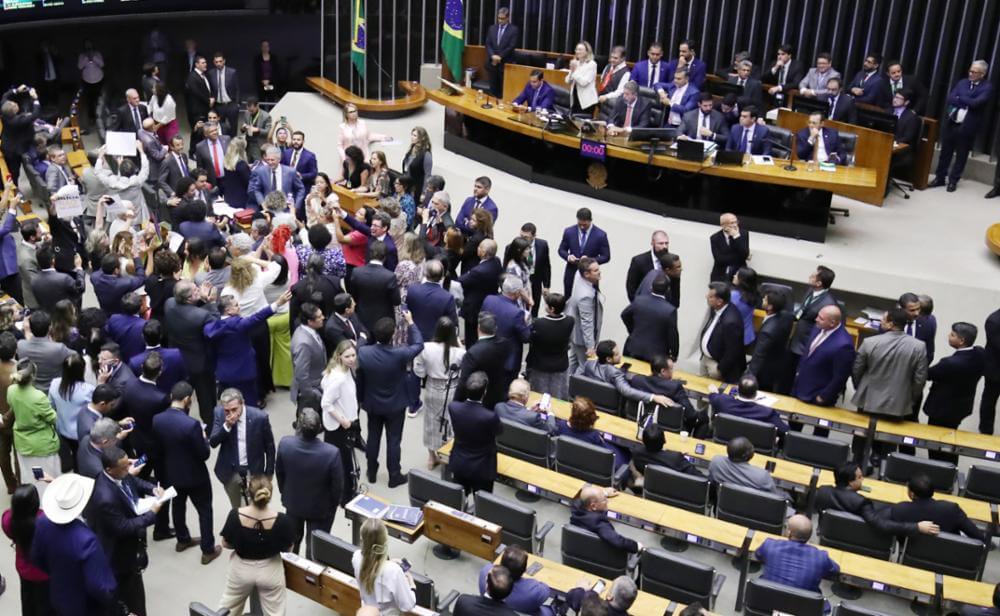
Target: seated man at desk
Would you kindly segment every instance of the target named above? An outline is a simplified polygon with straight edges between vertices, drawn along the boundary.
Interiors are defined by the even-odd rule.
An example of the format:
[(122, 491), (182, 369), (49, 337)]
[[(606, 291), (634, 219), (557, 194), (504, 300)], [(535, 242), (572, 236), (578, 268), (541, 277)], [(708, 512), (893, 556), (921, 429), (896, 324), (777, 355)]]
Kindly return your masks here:
[(729, 414), (747, 419), (771, 423), (776, 427), (780, 438), (788, 431), (789, 427), (777, 411), (772, 408), (756, 402), (758, 395), (758, 383), (756, 377), (751, 374), (744, 374), (739, 381), (737, 392), (735, 396), (719, 392), (718, 386), (714, 384), (709, 385), (709, 401), (711, 406), (716, 413)]
[[(835, 578), (840, 572), (839, 565), (830, 558), (827, 552), (808, 544), (812, 534), (812, 521), (804, 515), (793, 515), (787, 521), (786, 541), (768, 538), (756, 551), (755, 556), (763, 565), (762, 579), (804, 590), (821, 593), (820, 582), (825, 578)], [(824, 612), (829, 612), (829, 604), (824, 607)]]
[(644, 482), (644, 476), (648, 465), (659, 465), (683, 473), (703, 478), (703, 473), (699, 470), (681, 453), (664, 449), (665, 439), (663, 431), (656, 422), (652, 421), (644, 429), (642, 435), (642, 445), (634, 448), (630, 468), (633, 480), (632, 486), (640, 493)]
[(630, 132), (634, 128), (645, 128), (650, 126), (650, 117), (651, 105), (648, 100), (638, 95), (638, 84), (634, 81), (629, 81), (623, 87), (622, 95), (616, 101), (608, 122), (608, 135), (614, 136)]
[[(506, 567), (513, 581), (511, 592), (502, 603), (508, 607), (520, 613), (536, 616), (550, 616), (554, 613), (551, 607), (544, 605), (551, 593), (551, 589), (545, 584), (531, 578), (523, 577), (528, 565), (528, 555), (524, 549), (516, 545), (511, 545), (506, 548), (501, 556), (499, 566)], [(485, 594), (487, 590), (488, 574), (495, 565), (488, 562), (480, 571), (479, 580), (479, 594)]]
[(840, 139), (839, 133), (836, 129), (822, 126), (823, 120), (823, 114), (819, 112), (813, 112), (809, 114), (807, 127), (799, 130), (796, 134), (796, 146), (799, 159), (809, 161), (814, 161), (822, 163), (827, 162), (835, 164), (846, 165), (848, 160), (844, 147)]
[[(578, 587), (572, 589), (567, 593), (566, 600), (567, 606), (578, 613), (583, 612), (585, 600), (588, 604), (595, 598), (605, 605), (607, 616), (628, 616), (629, 610), (638, 596), (638, 590), (634, 581), (626, 575), (615, 578), (605, 600), (588, 588)], [(593, 596), (588, 598), (588, 594)]]
[(673, 378), (673, 362), (667, 355), (657, 355), (650, 363), (650, 375), (635, 375), (631, 380), (633, 387), (641, 390), (664, 395), (675, 403), (684, 408), (684, 429), (697, 438), (701, 438), (707, 435), (709, 419), (706, 411), (697, 411), (692, 404), (684, 387), (684, 383)]
[(721, 146), (726, 143), (730, 131), (729, 126), (721, 112), (715, 110), (713, 96), (707, 92), (701, 92), (698, 97), (698, 107), (684, 114), (681, 126), (681, 135), (688, 138), (713, 141)]
[(782, 490), (777, 487), (770, 472), (764, 468), (751, 465), (750, 461), (754, 455), (753, 445), (746, 437), (738, 436), (728, 442), (726, 456), (714, 456), (709, 465), (709, 479), (719, 485), (727, 483), (771, 493), (787, 499), (788, 495)]
[(513, 105), (518, 106), (527, 107), (533, 110), (539, 110), (543, 109), (549, 111), (554, 111), (555, 91), (544, 79), (544, 73), (540, 70), (533, 70), (530, 75), (528, 82), (520, 94), (513, 101)]
[(495, 405), (494, 409), (501, 419), (526, 425), (533, 428), (546, 431), (551, 434), (557, 433), (557, 428), (554, 414), (546, 414), (537, 403), (531, 407), (526, 406), (530, 391), (530, 385), (528, 381), (521, 379), (514, 379), (508, 389), (508, 398), (506, 402), (499, 402)]
[(897, 117), (894, 140), (897, 144), (904, 144), (908, 146), (906, 149), (893, 153), (892, 157), (890, 174), (894, 175), (906, 169), (912, 164), (914, 153), (920, 142), (922, 123), (921, 118), (910, 108), (913, 94), (909, 88), (904, 88), (895, 92), (892, 97), (892, 113)]
[(605, 488), (588, 484), (581, 489), (578, 500), (574, 504), (571, 514), (570, 523), (598, 535), (604, 543), (630, 554), (638, 553), (644, 549), (641, 543), (623, 536), (616, 531), (608, 518), (608, 498), (616, 496), (617, 492), (611, 488)]
[(486, 578), (486, 592), (480, 595), (463, 594), (459, 596), (452, 611), (453, 616), (482, 616), (486, 615), (499, 616), (516, 616), (518, 612), (503, 603), (510, 595), (513, 589), (513, 578), (507, 568), (502, 565), (491, 566)]
[(596, 346), (596, 359), (588, 360), (584, 365), (580, 375), (612, 385), (623, 398), (639, 402), (650, 402), (664, 406), (677, 406), (677, 403), (660, 393), (644, 391), (631, 385), (626, 374), (616, 366), (623, 360), (616, 343), (612, 340), (602, 340)]
[(755, 107), (750, 106), (740, 110), (738, 124), (731, 127), (725, 150), (747, 152), (753, 155), (771, 155), (771, 143), (768, 138), (769, 130), (766, 126), (757, 122), (758, 112)]
[(934, 490), (930, 477), (923, 473), (917, 473), (907, 483), (908, 495), (911, 501), (898, 503), (891, 506), (889, 514), (891, 519), (900, 522), (915, 522), (926, 520), (936, 523), (942, 533), (960, 533), (985, 543), (986, 536), (968, 517), (958, 504), (948, 501), (937, 500), (933, 498)]
[(689, 74), (687, 69), (677, 69), (674, 74), (672, 83), (658, 83), (653, 88), (658, 92), (659, 99), (664, 108), (662, 127), (677, 127), (681, 124), (683, 115), (697, 106), (699, 90), (693, 85), (689, 83)]

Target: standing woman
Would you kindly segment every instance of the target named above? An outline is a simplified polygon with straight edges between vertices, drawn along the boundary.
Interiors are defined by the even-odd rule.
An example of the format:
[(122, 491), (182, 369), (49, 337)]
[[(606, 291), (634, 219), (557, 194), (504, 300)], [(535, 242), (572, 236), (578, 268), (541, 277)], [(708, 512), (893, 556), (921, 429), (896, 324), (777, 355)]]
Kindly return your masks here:
[(176, 103), (172, 96), (168, 93), (163, 82), (157, 82), (154, 88), (154, 92), (149, 102), (149, 113), (158, 126), (156, 132), (161, 143), (168, 146), (171, 140), (179, 131), (176, 112)]
[(96, 107), (102, 91), (104, 76), (104, 60), (101, 52), (94, 49), (93, 43), (88, 39), (83, 42), (84, 50), (79, 54), (77, 65), (80, 71), (83, 88), (83, 93), (86, 98), (91, 121), (95, 126), (97, 121)]
[(754, 311), (760, 300), (758, 276), (755, 270), (749, 267), (742, 267), (733, 275), (732, 282), (731, 303), (737, 308), (743, 320), (744, 326), (744, 346), (750, 346), (755, 342), (756, 334), (754, 327)]
[(414, 373), (419, 377), (425, 379), (425, 385), (422, 391), (421, 399), (425, 413), (423, 427), (423, 442), (428, 451), (428, 469), (432, 470), (441, 463), (436, 454), (437, 450), (452, 437), (448, 406), (453, 399), (458, 383), (458, 368), (466, 351), (460, 344), (457, 333), (457, 325), (448, 317), (441, 317), (437, 321), (432, 341), (425, 343), (423, 351), (414, 360)]
[(321, 224), (329, 214), (339, 203), (339, 198), (333, 191), (329, 176), (323, 172), (319, 172), (310, 191), (305, 200), (306, 228), (311, 227), (316, 224)]
[[(337, 207), (334, 228), (337, 240), (341, 247), (346, 265), (346, 273), (344, 279), (345, 285), (349, 285), (351, 274), (354, 268), (365, 265), (368, 239), (367, 235), (357, 230), (353, 229), (345, 236), (341, 223), (344, 211)], [(352, 214), (356, 219), (370, 226), (375, 212), (372, 208), (360, 207)]]
[(416, 212), (416, 207), (413, 192), (414, 181), (409, 175), (404, 174), (397, 177), (393, 183), (394, 189), (394, 195), (398, 203), (401, 210), (405, 213), (407, 222), (407, 229), (412, 228), (412, 222)]
[(395, 307), (396, 329), (393, 338), (393, 345), (405, 345), (407, 340), (408, 324), (403, 315), (402, 306), (406, 304), (408, 286), (421, 282), (425, 253), (423, 243), (415, 233), (407, 232), (403, 236), (399, 246), (398, 254), (399, 260), (395, 270), (395, 274), (401, 298), (401, 303)]
[(237, 209), (244, 209), (248, 201), (247, 189), (250, 179), (250, 169), (247, 159), (246, 147), (247, 143), (245, 137), (239, 136), (232, 139), (227, 147), (223, 161), (225, 172), (218, 180), (225, 202), (231, 207)]
[(478, 249), (480, 243), (485, 239), (492, 239), (494, 235), (493, 226), (493, 217), (484, 207), (473, 211), (469, 221), (469, 225), (472, 230), (472, 234), (466, 240), (462, 255), (462, 268), (461, 270), (463, 275), (480, 263), (480, 259)]
[[(56, 413), (56, 427), (60, 442), (59, 454), (61, 461), (61, 469), (63, 473), (73, 471), (78, 443), (77, 420), (80, 411), (90, 402), (95, 386), (84, 379), (86, 363), (78, 353), (71, 353), (63, 360), (61, 376), (52, 380), (48, 393), (49, 400)], [(106, 381), (107, 377), (106, 373), (99, 373), (98, 378), (101, 382)]]
[(21, 616), (48, 616), (54, 613), (49, 598), (49, 577), (45, 572), (33, 565), (30, 559), (31, 545), (35, 530), (36, 518), (45, 516), (40, 510), (40, 500), (38, 492), (34, 486), (25, 484), (20, 486), (15, 490), (11, 499), (11, 507), (2, 514), (2, 530), (12, 540), (15, 551), (15, 566), (20, 582)]
[(265, 297), (269, 303), (278, 305), (275, 311), (266, 321), (270, 338), (270, 372), (274, 387), (281, 387), (290, 388), (293, 378), (291, 355), (291, 331), (289, 303), (278, 303), (278, 298), (289, 289), (289, 264), (285, 257), (276, 253), (271, 256), (272, 263), (277, 263), (281, 269), (279, 276), (270, 284), (264, 288)]
[(32, 467), (39, 467), (52, 478), (60, 475), (59, 441), (56, 430), (56, 422), (57, 416), (46, 394), (35, 387), (36, 366), (30, 359), (22, 359), (17, 362), (15, 373), (11, 376), (11, 385), (7, 391), (7, 400), (14, 414), (13, 440), (21, 475), (21, 484), (35, 484), (40, 493), (44, 493), (45, 484), (34, 478)]
[[(224, 287), (220, 295), (234, 295), (239, 303), (239, 312), (242, 317), (248, 318), (269, 305), (264, 291), (265, 287), (274, 283), (282, 273), (281, 263), (264, 261), (248, 255), (244, 255), (232, 261), (229, 283)], [(273, 389), (273, 384), (270, 355), (271, 345), (270, 333), (266, 322), (259, 322), (250, 331), (250, 340), (256, 355), (258, 398), (262, 407), (267, 396)]]
[(398, 562), (388, 559), (387, 529), (383, 521), (377, 518), (369, 518), (363, 524), (361, 530), (361, 548), (352, 555), (352, 564), (360, 591), (362, 605), (377, 606), (382, 616), (395, 616), (411, 610), (416, 606), (415, 585), (409, 572), (404, 572)]
[(409, 175), (412, 181), (410, 192), (414, 198), (415, 202), (418, 202), (423, 192), (426, 178), (432, 174), (433, 160), (431, 152), (431, 143), (426, 130), (419, 126), (413, 128), (410, 135), (411, 144), (403, 159), (402, 168), (403, 173)]
[(355, 371), (357, 364), (357, 354), (355, 342), (345, 339), (338, 344), (325, 370), (321, 385), (321, 401), (322, 419), (325, 432), (324, 441), (338, 447), (344, 470), (344, 485), (342, 505), (352, 499), (357, 491), (357, 476), (352, 452), (356, 443), (361, 443), (361, 436), (358, 412), (359, 408), (356, 388)]
[(548, 393), (554, 398), (568, 400), (568, 355), (571, 337), (574, 327), (574, 317), (564, 314), (566, 298), (560, 293), (550, 292), (544, 296), (546, 307), (546, 314), (533, 321), (529, 341), (529, 350), (526, 362), (528, 378), (532, 391)]
[(565, 80), (570, 86), (571, 109), (573, 113), (581, 113), (590, 114), (593, 108), (598, 102), (598, 96), (596, 86), (597, 67), (591, 45), (585, 41), (581, 41), (576, 46), (573, 58), (570, 62), (570, 68)]
[(262, 40), (260, 46), (260, 53), (256, 56), (254, 64), (255, 80), (259, 102), (276, 102), (280, 96), (278, 89), (281, 80), (280, 69), (278, 58), (271, 53), (269, 40)]
[(509, 244), (505, 251), (503, 266), (505, 274), (519, 279), (522, 283), (521, 297), (518, 298), (518, 305), (522, 310), (530, 311), (534, 304), (531, 288), (529, 259), (531, 258), (531, 242), (519, 235)]
[(365, 121), (359, 117), (358, 108), (352, 103), (346, 103), (343, 109), (344, 120), (339, 126), (340, 132), (338, 144), (338, 149), (341, 159), (345, 159), (347, 147), (354, 146), (362, 151), (364, 158), (369, 158), (369, 146), (371, 142), (390, 141), (391, 137), (376, 133), (370, 133)]
[(272, 480), (264, 474), (250, 477), (248, 491), (252, 503), (230, 511), (221, 533), (223, 546), (234, 551), (230, 559), (225, 589), (221, 598), (219, 609), (234, 614), (242, 614), (245, 601), (256, 587), (264, 613), (268, 616), (285, 616), (286, 591), (284, 569), (280, 553), (290, 551), (295, 541), (295, 533), (292, 523), (284, 513), (278, 512), (269, 506), (272, 495)]

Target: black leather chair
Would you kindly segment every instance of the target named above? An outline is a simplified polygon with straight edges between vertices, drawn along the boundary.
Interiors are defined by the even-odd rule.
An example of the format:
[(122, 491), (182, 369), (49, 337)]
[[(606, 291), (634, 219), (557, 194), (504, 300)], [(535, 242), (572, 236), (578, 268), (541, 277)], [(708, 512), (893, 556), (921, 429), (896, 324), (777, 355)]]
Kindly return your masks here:
[(721, 484), (719, 488), (716, 506), (716, 515), (718, 519), (731, 522), (773, 534), (783, 534), (786, 509), (786, 503), (785, 499), (777, 495), (746, 487), (729, 484)]
[(848, 443), (796, 432), (790, 431), (786, 433), (783, 449), (783, 456), (787, 460), (819, 468), (833, 470), (846, 462), (850, 454), (850, 449)]
[(513, 421), (501, 419), (503, 430), (496, 438), (498, 452), (534, 464), (544, 467), (549, 467), (550, 455), (550, 439), (547, 431), (538, 429)]
[(655, 405), (656, 421), (660, 428), (669, 432), (678, 433), (684, 430), (684, 409), (680, 406), (667, 406)]
[(846, 166), (854, 166), (855, 162), (855, 154), (858, 138), (857, 134), (852, 133), (840, 132), (839, 136), (847, 158)]
[(457, 510), (464, 510), (465, 497), (462, 485), (444, 480), (432, 473), (421, 469), (412, 469), (408, 475), (408, 489), (410, 506), (422, 508), (427, 502), (432, 500)]
[(827, 510), (820, 513), (818, 532), (820, 545), (865, 555), (874, 558), (888, 561), (891, 557), (895, 541), (894, 536), (879, 532), (867, 524), (862, 517), (846, 512), (835, 510)]
[(908, 537), (903, 547), (900, 559), (901, 564), (925, 569), (946, 575), (981, 581), (987, 555), (987, 546), (978, 540), (951, 533), (941, 533), (937, 535), (919, 535)]
[(568, 89), (559, 85), (554, 84), (550, 82), (549, 84), (552, 88), (554, 92), (554, 106), (556, 110), (567, 115), (569, 115), (571, 108), (570, 94)]
[(554, 525), (551, 521), (546, 521), (541, 528), (537, 528), (537, 520), (535, 510), (488, 492), (479, 491), (474, 494), (476, 516), (499, 525), (502, 529), (502, 542), (506, 545), (518, 545), (526, 551), (540, 556), (543, 554), (545, 538)]
[(753, 445), (755, 452), (767, 455), (774, 453), (776, 445), (777, 428), (772, 423), (749, 419), (729, 414), (716, 413), (713, 420), (713, 441), (720, 443), (727, 443), (735, 437), (743, 436), (749, 439)]
[(965, 483), (961, 490), (963, 496), (993, 503), (1000, 503), (1000, 470), (984, 466), (972, 465), (969, 469)]
[(605, 543), (598, 535), (582, 528), (567, 524), (562, 527), (561, 542), (561, 554), (563, 564), (585, 571), (609, 580), (626, 574), (628, 570), (628, 554)]
[(621, 399), (617, 390), (613, 385), (582, 375), (572, 375), (569, 380), (569, 395), (570, 399), (580, 396), (590, 399), (598, 410), (611, 413), (617, 415), (621, 415)]
[(214, 610), (199, 602), (193, 602), (189, 604), (189, 616), (229, 616), (230, 610), (226, 609), (218, 610)]
[(515, 50), (512, 63), (541, 68), (544, 68), (547, 62), (546, 54), (541, 52), (521, 50)]
[(438, 603), (438, 596), (436, 590), (434, 581), (425, 575), (415, 572), (411, 568), (410, 572), (414, 582), (415, 589), (416, 605), (436, 612)]
[(957, 477), (957, 466), (949, 462), (919, 458), (915, 456), (893, 452), (888, 455), (883, 459), (880, 472), (880, 479), (894, 483), (906, 483), (915, 473), (926, 473), (930, 478), (935, 491), (947, 493), (952, 493)]
[(717, 574), (714, 567), (708, 566), (688, 558), (682, 558), (655, 548), (644, 550), (640, 558), (640, 588), (644, 591), (681, 603), (689, 604), (697, 601), (709, 609), (713, 608), (716, 599), (725, 581), (725, 575)]
[(769, 128), (768, 141), (772, 142), (771, 152), (774, 157), (781, 158), (790, 158), (793, 131), (774, 125), (770, 125)]
[(359, 548), (347, 541), (324, 531), (314, 530), (310, 537), (313, 560), (317, 562), (353, 576), (352, 555)]
[(710, 500), (710, 482), (707, 478), (690, 475), (659, 465), (648, 465), (645, 470), (643, 492), (643, 497), (647, 499), (704, 515), (708, 515)]
[(744, 602), (744, 616), (772, 616), (776, 613), (791, 614), (798, 616), (822, 616), (824, 608), (824, 598), (822, 594), (791, 587), (757, 578), (747, 581)]
[(554, 439), (555, 443), (555, 471), (602, 486), (612, 486), (614, 482), (615, 471), (614, 460), (614, 454), (608, 449), (567, 436), (562, 436)]
[(885, 613), (872, 610), (844, 602), (842, 602), (833, 610), (833, 616), (891, 616)]

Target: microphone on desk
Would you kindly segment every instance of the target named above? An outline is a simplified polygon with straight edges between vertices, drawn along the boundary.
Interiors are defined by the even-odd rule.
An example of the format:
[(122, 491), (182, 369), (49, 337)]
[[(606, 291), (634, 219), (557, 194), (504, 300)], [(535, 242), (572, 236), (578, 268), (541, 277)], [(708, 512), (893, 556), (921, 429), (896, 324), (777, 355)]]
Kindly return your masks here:
[(796, 134), (792, 131), (790, 145), (789, 160), (788, 164), (783, 167), (784, 170), (793, 172), (797, 171), (797, 167), (794, 165), (794, 161), (796, 153)]
[(485, 101), (481, 106), (482, 109), (492, 109), (493, 105), (489, 103), (490, 97), (487, 93), (485, 100)]

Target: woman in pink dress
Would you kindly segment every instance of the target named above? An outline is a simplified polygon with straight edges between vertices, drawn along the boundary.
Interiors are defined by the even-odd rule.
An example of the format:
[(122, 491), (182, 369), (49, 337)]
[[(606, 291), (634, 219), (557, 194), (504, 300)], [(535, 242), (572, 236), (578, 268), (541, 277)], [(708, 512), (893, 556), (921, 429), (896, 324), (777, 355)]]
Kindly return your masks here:
[(347, 103), (344, 107), (344, 122), (339, 125), (340, 131), (338, 149), (342, 162), (345, 158), (347, 146), (355, 145), (362, 151), (364, 161), (370, 157), (369, 144), (373, 142), (388, 141), (391, 137), (376, 133), (370, 133), (365, 121), (360, 119), (357, 107), (351, 103)]

